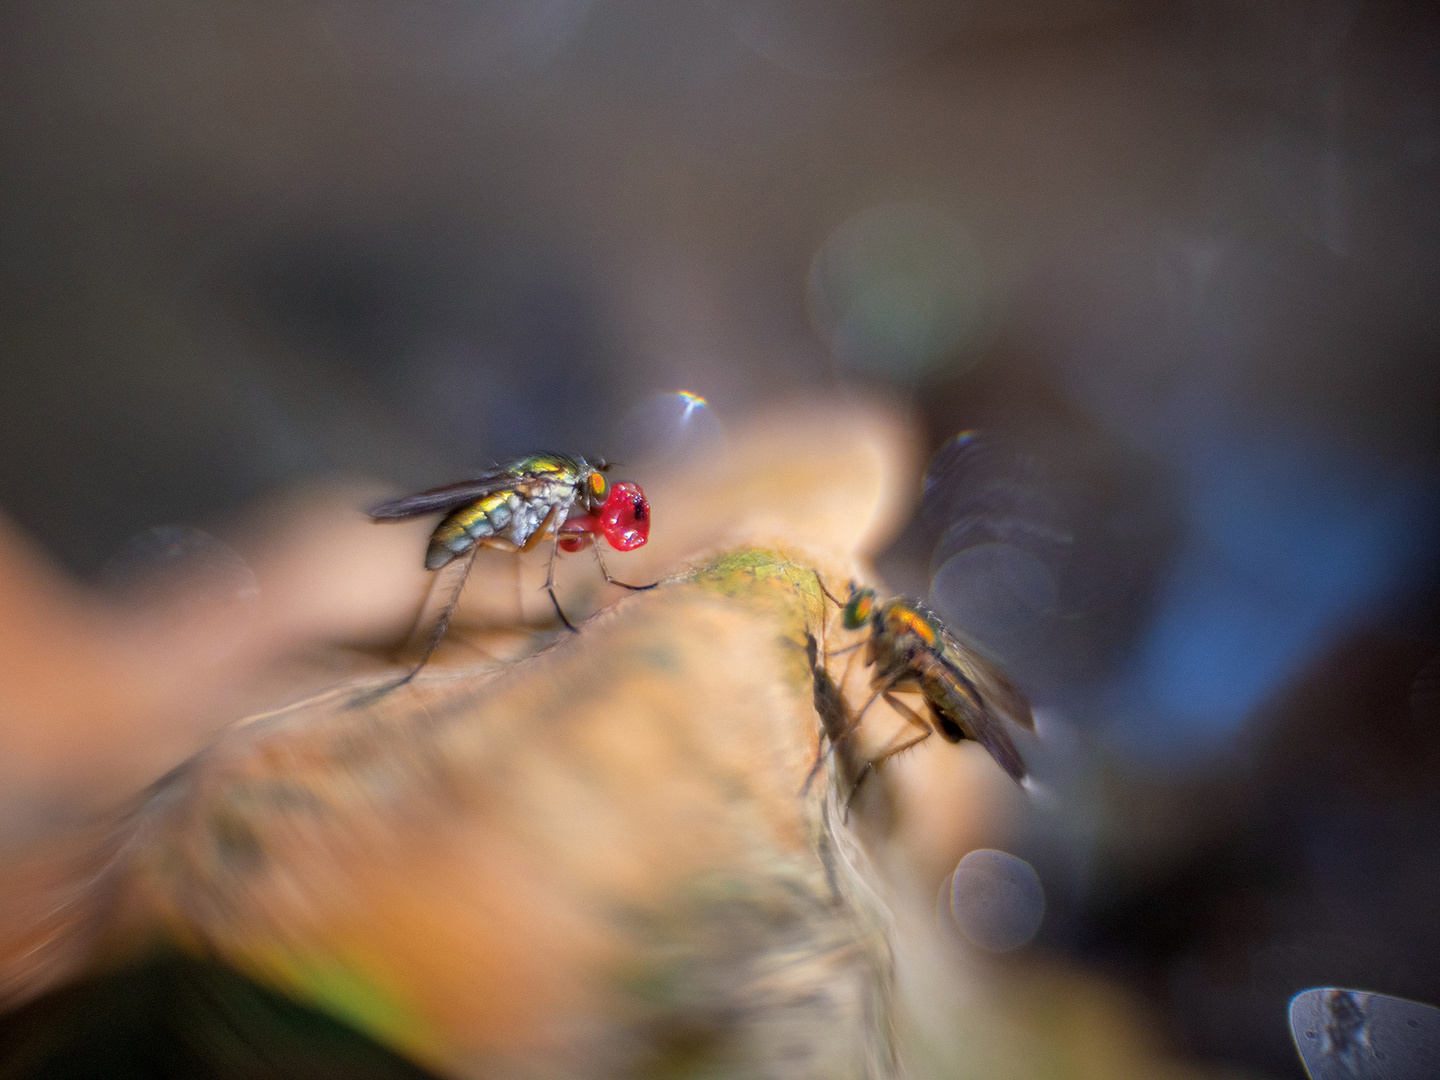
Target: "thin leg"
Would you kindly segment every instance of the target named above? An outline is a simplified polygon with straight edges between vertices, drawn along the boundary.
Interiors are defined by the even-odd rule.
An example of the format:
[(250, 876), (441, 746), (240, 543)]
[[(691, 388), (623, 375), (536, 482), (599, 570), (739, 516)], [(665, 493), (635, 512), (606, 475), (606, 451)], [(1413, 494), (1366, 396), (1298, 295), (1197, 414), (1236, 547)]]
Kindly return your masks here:
[(881, 691), (886, 702), (909, 722), (923, 729), (922, 733), (898, 745), (885, 750), (867, 761), (856, 778), (845, 807), (847, 817), (851, 805), (864, 779), (891, 758), (929, 738), (933, 733), (933, 727), (910, 707), (893, 696), (889, 689)]
[[(806, 782), (807, 786), (822, 763), (824, 757), (837, 751), (838, 744), (853, 738), (858, 731), (864, 714), (873, 703), (882, 693), (886, 695), (897, 680), (891, 679), (876, 689), (859, 712), (854, 714), (842, 731), (832, 738), (820, 761), (812, 766), (811, 775)], [(847, 815), (849, 802), (853, 800), (860, 784), (871, 768), (868, 761), (857, 778), (847, 803)], [(847, 679), (849, 669), (847, 664)]]
[(525, 607), (524, 603), (522, 562), (518, 555), (513, 561), (515, 588), (517, 604), (517, 625), (524, 625), (525, 617)]
[(845, 738), (858, 731), (864, 715), (878, 697), (882, 694), (888, 694), (891, 688), (897, 680), (892, 679), (877, 687), (863, 706), (853, 717), (850, 723), (840, 737)]
[(895, 711), (899, 713), (910, 723), (924, 730), (928, 733), (932, 731), (932, 725), (929, 723), (912, 708), (894, 696), (888, 688), (883, 694), (884, 699)]
[(598, 539), (591, 545), (605, 580), (609, 583), (633, 591), (642, 591), (655, 588), (659, 581), (644, 585), (634, 585), (622, 582), (612, 577), (606, 565), (600, 549), (600, 544)]
[(883, 693), (887, 693), (893, 684), (894, 680), (891, 680), (875, 688), (870, 696), (856, 715), (855, 720), (855, 726), (858, 726), (863, 716), (873, 704), (876, 699)]
[(436, 572), (431, 578), (421, 604), (417, 611), (410, 628), (402, 642), (402, 648), (412, 640), (419, 631), (436, 589), (442, 578), (442, 572)]
[(845, 811), (847, 818), (851, 806), (863, 782), (869, 774), (894, 756), (922, 742), (929, 737), (933, 732), (929, 726), (925, 724), (926, 729), (924, 733), (917, 736), (885, 751), (866, 762), (856, 779), (846, 803)]
[(472, 565), (475, 556), (478, 551), (478, 546), (473, 548), (464, 558), (461, 573), (430, 634), (419, 662), (404, 676), (389, 689), (394, 689), (411, 681), (428, 662), (448, 628)]
[(550, 553), (547, 565), (547, 574), (545, 589), (562, 624), (572, 633), (578, 633), (577, 629), (566, 616), (560, 605), (553, 588), (553, 579), (555, 563), (559, 552), (560, 535), (557, 529), (554, 543)]
[[(364, 704), (407, 684), (424, 668), (447, 630), (479, 546), (464, 555), (460, 573), (453, 589), (428, 637), (424, 651), (418, 663), (399, 679), (360, 695), (352, 704)], [(440, 581), (438, 572), (431, 584), (416, 620), (417, 627), (429, 605), (429, 600)]]
[(820, 577), (818, 571), (814, 571), (817, 584), (824, 596), (832, 601), (837, 607), (843, 611), (845, 604), (836, 598), (827, 588)]

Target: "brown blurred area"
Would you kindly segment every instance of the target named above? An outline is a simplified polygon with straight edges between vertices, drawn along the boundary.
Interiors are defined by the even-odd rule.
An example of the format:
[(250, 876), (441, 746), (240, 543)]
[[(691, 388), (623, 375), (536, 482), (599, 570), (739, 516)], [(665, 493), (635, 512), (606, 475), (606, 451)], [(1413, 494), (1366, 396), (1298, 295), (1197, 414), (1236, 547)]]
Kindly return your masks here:
[[(861, 557), (892, 539), (904, 515), (915, 452), (906, 417), (882, 410), (798, 403), (732, 428), (730, 449), (695, 473), (663, 473), (650, 488), (658, 518), (677, 522), (630, 569), (663, 582), (585, 619), (579, 634), (519, 633), (503, 602), (510, 566), (478, 565), (460, 628), (414, 685), (378, 696), (365, 663), (327, 661), (315, 647), (394, 613), (398, 596), (344, 586), (359, 576), (409, 578), (365, 565), (390, 547), (383, 529), (319, 509), (255, 544), (257, 595), (269, 595), (277, 566), (302, 567), (320, 582), (290, 608), (288, 588), (237, 633), (204, 604), (66, 622), (52, 610), (26, 610), (13, 589), (9, 614), (29, 621), (25, 647), (51, 651), (10, 684), (4, 714), (42, 720), (49, 739), (25, 744), (8, 730), (12, 822), (27, 793), (67, 812), (6, 841), (0, 912), (0, 1075), (416, 1076), (421, 1065), (441, 1075), (691, 1076), (701, 1066), (738, 1076), (866, 1076), (984, 1074), (1202, 1078), (1221, 1074), (1181, 1064), (1124, 989), (1053, 960), (993, 961), (970, 948), (931, 901), (963, 853), (1012, 833), (1026, 798), (982, 753), (932, 741), (870, 777), (862, 798), (804, 778), (820, 749), (798, 638), (839, 620), (814, 583), (869, 573)], [(266, 695), (282, 699), (328, 682), (321, 693), (211, 731), (215, 718)], [(11, 553), (8, 578), (34, 595), (57, 589), (38, 560)], [(904, 722), (882, 704), (859, 734), (874, 754)], [(113, 797), (181, 755), (188, 758), (131, 800)], [(589, 592), (562, 578), (563, 603), (577, 615)], [(316, 535), (339, 540), (330, 560), (317, 558)], [(194, 580), (171, 583), (175, 594), (207, 598)]]
[[(914, 519), (895, 495), (896, 540), (876, 561), (889, 587), (923, 597), (1000, 659), (1036, 701), (1046, 739), (1035, 764), (1047, 792), (988, 840), (1032, 862), (1046, 887), (1047, 915), (1032, 952), (1111, 978), (1146, 1003), (1141, 1025), (1202, 1061), (1276, 1077), (1301, 1075), (1283, 1021), (1288, 996), (1311, 985), (1353, 985), (1439, 1003), (1440, 725), (1434, 661), (1440, 646), (1440, 28), (1432, 5), (1394, 0), (1220, 2), (822, 0), (486, 0), (21, 2), (0, 6), (0, 647), (4, 720), (0, 845), (80, 835), (239, 717), (384, 666), (427, 580), (413, 557), (425, 526), (371, 527), (356, 510), (378, 495), (443, 483), (535, 447), (607, 455), (648, 486), (682, 465), (703, 497), (725, 433), (775, 405), (818, 393), (895, 402), (935, 471)], [(494, 561), (496, 590), (471, 589), (475, 618), (510, 617), (509, 563)], [(707, 438), (690, 439), (666, 395), (682, 389), (706, 398)], [(951, 471), (943, 448), (971, 429), (995, 440)], [(929, 829), (963, 839), (966, 809), (937, 799)], [(943, 859), (895, 843), (933, 874), (949, 873)]]

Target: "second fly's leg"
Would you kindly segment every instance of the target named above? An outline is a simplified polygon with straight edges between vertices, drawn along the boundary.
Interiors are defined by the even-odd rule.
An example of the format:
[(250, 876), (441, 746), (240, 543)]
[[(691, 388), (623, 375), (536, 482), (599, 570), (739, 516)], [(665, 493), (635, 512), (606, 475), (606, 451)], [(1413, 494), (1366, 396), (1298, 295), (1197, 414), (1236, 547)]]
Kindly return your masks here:
[(865, 777), (895, 756), (923, 742), (933, 734), (933, 728), (913, 709), (896, 698), (888, 688), (880, 692), (888, 704), (909, 722), (923, 729), (922, 733), (898, 745), (889, 748), (867, 761), (857, 777), (846, 805), (847, 813)]
[(817, 569), (814, 573), (817, 586), (825, 597), (835, 604), (837, 608), (843, 611), (845, 604), (833, 595), (824, 584)]
[[(824, 597), (830, 600), (842, 613), (846, 605), (835, 597), (824, 584), (818, 571), (813, 571), (816, 583)], [(857, 650), (867, 642), (864, 638), (850, 645), (827, 654), (827, 656), (837, 656)], [(824, 599), (821, 603), (822, 611), (822, 629), (827, 623), (824, 614)]]
[[(892, 676), (876, 687), (861, 709), (850, 717), (843, 730), (831, 738), (831, 744), (826, 753), (835, 751), (837, 744), (854, 736), (858, 732), (864, 715), (878, 697), (883, 694), (887, 696), (894, 686), (907, 676), (903, 672), (898, 676)], [(840, 685), (842, 688), (848, 680), (849, 672), (849, 664), (853, 662), (854, 654), (852, 654), (851, 661), (847, 661), (847, 666), (844, 679)], [(861, 779), (868, 770), (868, 766), (861, 774)], [(854, 798), (854, 789), (850, 798)], [(828, 668), (826, 674), (828, 679)]]
[(606, 565), (597, 540), (592, 546), (598, 563), (606, 582), (632, 591), (643, 591), (654, 588), (659, 582), (655, 582), (645, 585), (633, 585), (618, 580), (612, 577)]

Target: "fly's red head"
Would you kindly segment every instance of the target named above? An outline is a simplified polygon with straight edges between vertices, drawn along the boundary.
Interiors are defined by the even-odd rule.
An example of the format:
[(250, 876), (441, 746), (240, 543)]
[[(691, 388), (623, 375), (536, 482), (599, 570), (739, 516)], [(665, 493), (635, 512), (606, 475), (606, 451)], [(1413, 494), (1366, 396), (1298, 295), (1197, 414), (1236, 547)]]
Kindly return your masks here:
[(621, 482), (611, 485), (608, 497), (598, 513), (599, 530), (613, 548), (622, 551), (630, 551), (646, 543), (650, 526), (650, 510), (648, 502), (640, 486), (629, 482)]

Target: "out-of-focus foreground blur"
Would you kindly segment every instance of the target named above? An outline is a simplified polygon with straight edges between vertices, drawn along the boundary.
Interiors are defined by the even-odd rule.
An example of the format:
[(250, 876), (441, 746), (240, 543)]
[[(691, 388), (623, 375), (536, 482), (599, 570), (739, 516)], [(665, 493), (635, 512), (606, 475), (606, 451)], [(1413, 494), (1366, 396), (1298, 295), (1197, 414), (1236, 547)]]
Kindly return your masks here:
[[(376, 527), (363, 537), (346, 515), (381, 493), (441, 484), (536, 447), (606, 456), (643, 484), (650, 461), (704, 473), (742, 417), (807, 394), (885, 399), (909, 414), (930, 465), (918, 513), (877, 563), (890, 589), (925, 598), (960, 634), (1002, 662), (1037, 705), (1036, 794), (995, 842), (1036, 870), (1045, 918), (1016, 954), (1111, 980), (1180, 1054), (1261, 1077), (1301, 1077), (1285, 1006), (1300, 989), (1337, 984), (1440, 1004), (1440, 41), (1440, 14), (1422, 2), (1047, 0), (709, 0), (307, 0), (255, 5), (226, 0), (25, 0), (0, 7), (0, 645), (0, 853), (85, 830), (245, 712), (369, 665), (406, 632), (420, 588), (423, 531)], [(106, 720), (73, 745), (63, 726), (79, 709)]]

